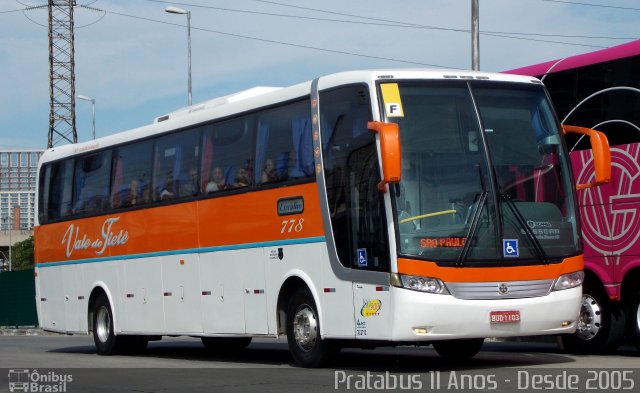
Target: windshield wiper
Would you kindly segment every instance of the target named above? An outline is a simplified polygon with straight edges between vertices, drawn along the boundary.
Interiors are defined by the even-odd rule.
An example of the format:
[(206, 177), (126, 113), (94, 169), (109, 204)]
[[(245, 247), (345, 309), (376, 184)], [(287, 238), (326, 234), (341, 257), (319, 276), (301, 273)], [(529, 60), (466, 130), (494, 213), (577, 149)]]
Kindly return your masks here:
[(505, 193), (500, 193), (499, 195), (500, 199), (506, 202), (506, 204), (513, 213), (524, 232), (527, 236), (531, 242), (536, 253), (538, 257), (544, 264), (548, 264), (549, 260), (541, 244), (531, 229), (528, 225), (525, 219), (511, 198), (511, 196)]
[(470, 250), (473, 237), (477, 231), (479, 224), (482, 212), (488, 195), (487, 191), (484, 190), (479, 194), (480, 196), (477, 202), (476, 207), (473, 213), (471, 224), (467, 233), (466, 239), (467, 239), (460, 253), (456, 262), (456, 266), (462, 266)]

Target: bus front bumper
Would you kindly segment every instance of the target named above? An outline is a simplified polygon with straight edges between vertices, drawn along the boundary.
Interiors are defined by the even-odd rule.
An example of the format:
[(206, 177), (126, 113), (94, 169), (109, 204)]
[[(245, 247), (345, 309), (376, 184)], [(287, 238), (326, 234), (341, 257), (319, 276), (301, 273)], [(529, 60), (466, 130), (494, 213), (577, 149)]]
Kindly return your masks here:
[[(528, 298), (489, 300), (471, 300), (457, 299), (450, 295), (435, 295), (399, 288), (392, 288), (395, 305), (391, 340), (396, 341), (428, 341), (473, 338), (506, 337), (574, 333), (581, 304), (582, 287), (570, 289), (551, 292), (545, 296)], [(492, 314), (507, 314), (510, 318), (494, 318), (492, 323)], [(496, 319), (508, 319), (497, 323)]]

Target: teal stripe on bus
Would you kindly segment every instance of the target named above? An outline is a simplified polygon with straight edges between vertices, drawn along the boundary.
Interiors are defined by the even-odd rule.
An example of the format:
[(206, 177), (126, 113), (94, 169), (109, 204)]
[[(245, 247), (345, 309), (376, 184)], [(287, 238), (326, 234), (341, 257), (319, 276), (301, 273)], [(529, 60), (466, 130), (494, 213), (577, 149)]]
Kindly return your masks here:
[(190, 249), (155, 252), (107, 257), (92, 258), (76, 260), (40, 263), (35, 265), (36, 268), (40, 268), (67, 265), (116, 261), (130, 259), (136, 259), (172, 255), (202, 253), (225, 251), (269, 247), (304, 244), (326, 242), (325, 236), (316, 237), (263, 242), (239, 244), (224, 246), (207, 247)]

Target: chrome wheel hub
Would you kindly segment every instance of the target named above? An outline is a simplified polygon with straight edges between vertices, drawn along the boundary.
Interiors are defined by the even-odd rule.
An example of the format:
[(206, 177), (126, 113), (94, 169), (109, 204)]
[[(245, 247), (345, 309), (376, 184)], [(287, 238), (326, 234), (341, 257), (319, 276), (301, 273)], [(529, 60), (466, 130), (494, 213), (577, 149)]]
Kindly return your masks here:
[(318, 333), (317, 330), (317, 319), (311, 308), (307, 305), (303, 305), (298, 310), (293, 320), (293, 330), (295, 341), (300, 348), (305, 351), (310, 351), (315, 345)]
[(101, 306), (97, 312), (95, 329), (99, 340), (103, 343), (107, 342), (110, 334), (110, 326), (111, 324), (109, 312), (105, 306)]
[(583, 299), (576, 331), (576, 335), (581, 339), (586, 341), (594, 338), (598, 333), (602, 327), (602, 310), (596, 299), (589, 295), (583, 295)]

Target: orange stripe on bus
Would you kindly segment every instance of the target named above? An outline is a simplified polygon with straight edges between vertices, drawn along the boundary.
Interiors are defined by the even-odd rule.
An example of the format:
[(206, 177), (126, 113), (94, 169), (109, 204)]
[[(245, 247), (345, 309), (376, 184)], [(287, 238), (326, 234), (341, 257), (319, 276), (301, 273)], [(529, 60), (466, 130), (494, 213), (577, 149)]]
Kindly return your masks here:
[(470, 263), (463, 267), (440, 267), (436, 263), (424, 261), (398, 258), (398, 272), (404, 274), (438, 278), (446, 282), (478, 282), (509, 281), (532, 280), (553, 279), (562, 274), (583, 270), (584, 265), (582, 255), (565, 259), (562, 263), (542, 265), (503, 267), (471, 267)]
[[(36, 248), (35, 257), (37, 263), (95, 258), (199, 248), (324, 236), (316, 183), (309, 183), (301, 185), (200, 200), (192, 202), (156, 207), (68, 221), (35, 227)], [(304, 209), (303, 213), (279, 216), (277, 206), (279, 198), (304, 197)]]

